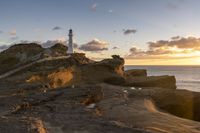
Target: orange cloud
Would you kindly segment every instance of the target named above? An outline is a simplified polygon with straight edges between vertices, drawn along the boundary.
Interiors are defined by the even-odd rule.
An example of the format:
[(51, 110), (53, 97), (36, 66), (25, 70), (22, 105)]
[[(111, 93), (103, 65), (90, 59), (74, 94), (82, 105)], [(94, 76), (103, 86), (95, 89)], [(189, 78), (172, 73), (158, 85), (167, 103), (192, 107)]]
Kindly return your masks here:
[(161, 40), (154, 42), (148, 42), (148, 50), (145, 50), (147, 51), (134, 47), (133, 47), (129, 50), (129, 54), (127, 55), (126, 56), (127, 59), (157, 59), (166, 58), (170, 59), (175, 58), (189, 58), (196, 57), (200, 56), (200, 38), (191, 37), (187, 37), (187, 38), (176, 36), (178, 37), (172, 37), (171, 40)]
[(87, 43), (80, 46), (79, 49), (85, 51), (91, 51), (89, 52), (93, 51), (91, 52), (98, 51), (108, 50), (108, 48), (109, 43), (108, 42), (97, 39), (93, 39), (93, 40)]

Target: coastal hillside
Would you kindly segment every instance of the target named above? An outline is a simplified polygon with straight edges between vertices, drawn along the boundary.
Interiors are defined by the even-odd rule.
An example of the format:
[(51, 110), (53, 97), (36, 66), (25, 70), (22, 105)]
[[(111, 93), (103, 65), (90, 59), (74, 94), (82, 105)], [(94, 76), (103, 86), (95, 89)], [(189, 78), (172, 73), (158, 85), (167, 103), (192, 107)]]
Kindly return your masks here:
[(124, 71), (124, 59), (118, 55), (114, 55), (110, 58), (99, 61), (94, 61), (90, 59), (83, 53), (66, 54), (67, 48), (61, 44), (56, 44), (49, 48), (43, 48), (37, 44), (17, 44), (0, 53), (0, 62), (4, 67), (1, 66), (0, 77), (0, 133), (25, 133), (29, 132), (34, 133), (110, 133), (114, 132), (117, 133), (198, 133), (200, 129), (200, 93), (176, 89), (176, 80), (174, 76), (148, 76), (146, 70), (139, 69)]

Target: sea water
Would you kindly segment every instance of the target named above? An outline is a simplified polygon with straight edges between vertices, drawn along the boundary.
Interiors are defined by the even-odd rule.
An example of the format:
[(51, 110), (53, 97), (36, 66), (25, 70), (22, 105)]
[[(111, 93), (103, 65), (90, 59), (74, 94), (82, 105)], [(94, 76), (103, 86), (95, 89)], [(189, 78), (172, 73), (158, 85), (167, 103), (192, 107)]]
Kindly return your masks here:
[(185, 89), (193, 91), (197, 91), (200, 92), (200, 66), (125, 66), (125, 70), (134, 69), (146, 69), (147, 71), (148, 76), (152, 76), (169, 75), (174, 75), (176, 77), (176, 81), (177, 89)]

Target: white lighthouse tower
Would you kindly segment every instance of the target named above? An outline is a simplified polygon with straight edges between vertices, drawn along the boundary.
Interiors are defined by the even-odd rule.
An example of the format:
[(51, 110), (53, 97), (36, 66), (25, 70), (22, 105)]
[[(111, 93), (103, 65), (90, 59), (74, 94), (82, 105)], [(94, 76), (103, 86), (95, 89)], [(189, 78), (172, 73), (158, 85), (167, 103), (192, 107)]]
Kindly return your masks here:
[(69, 35), (68, 48), (67, 54), (72, 54), (73, 52), (73, 32), (71, 28), (69, 31), (68, 37)]

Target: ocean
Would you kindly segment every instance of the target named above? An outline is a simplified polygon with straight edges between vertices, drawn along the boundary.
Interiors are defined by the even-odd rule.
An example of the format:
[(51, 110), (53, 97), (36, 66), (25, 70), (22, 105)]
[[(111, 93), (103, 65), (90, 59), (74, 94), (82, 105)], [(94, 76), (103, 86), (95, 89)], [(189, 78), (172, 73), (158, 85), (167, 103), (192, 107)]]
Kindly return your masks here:
[(167, 75), (174, 75), (176, 77), (176, 81), (177, 89), (183, 89), (200, 92), (200, 66), (125, 66), (125, 70), (134, 69), (146, 69), (147, 71), (148, 76), (152, 76)]

